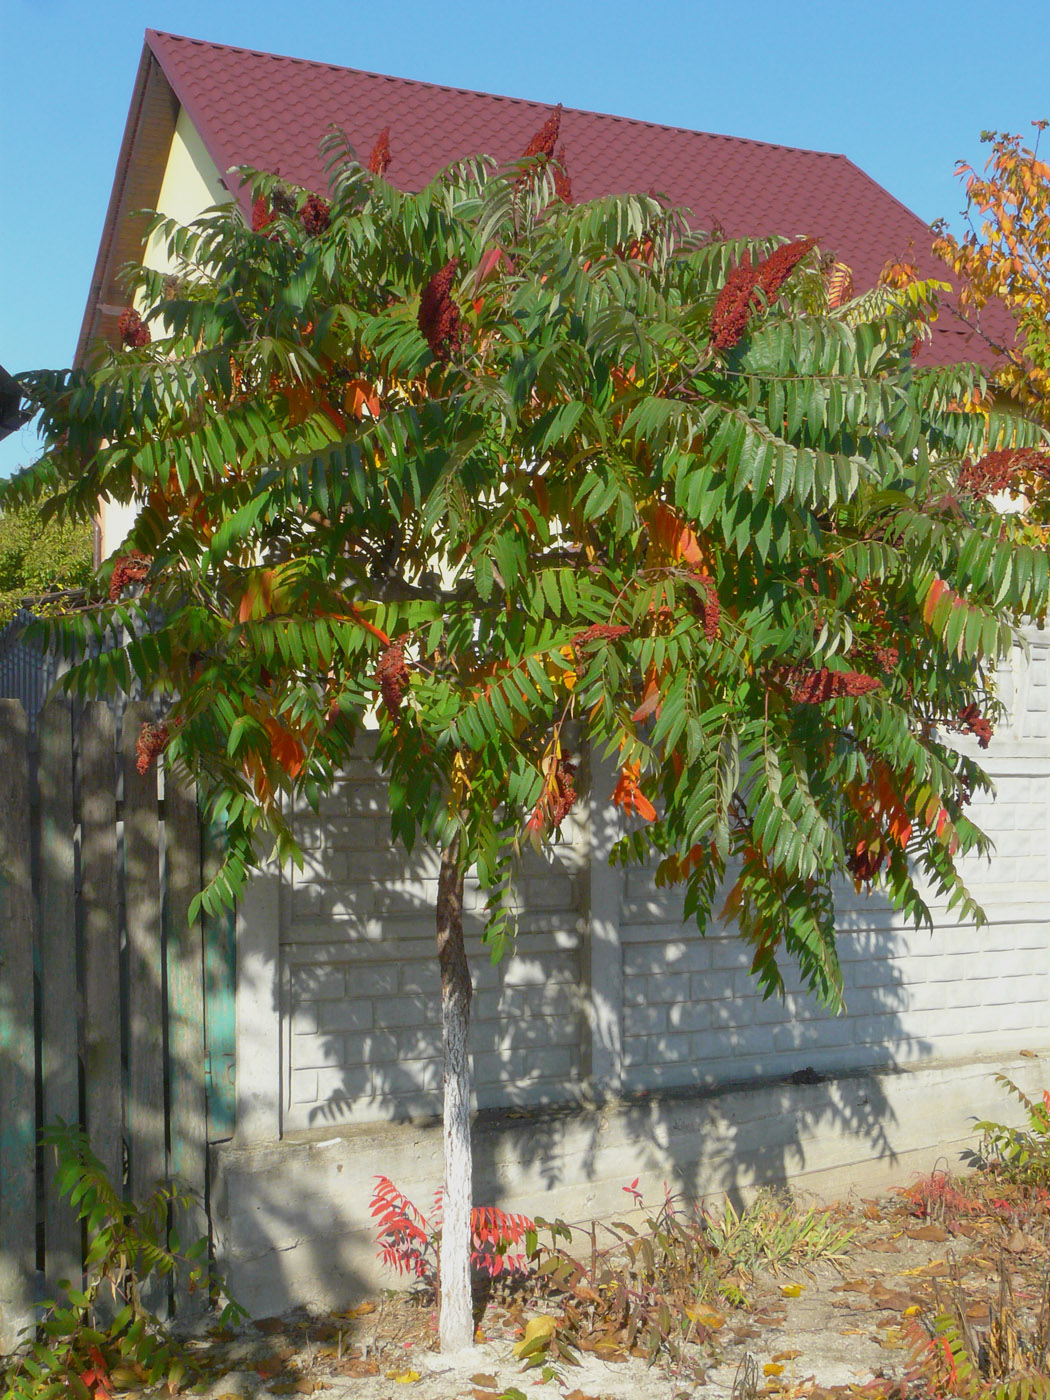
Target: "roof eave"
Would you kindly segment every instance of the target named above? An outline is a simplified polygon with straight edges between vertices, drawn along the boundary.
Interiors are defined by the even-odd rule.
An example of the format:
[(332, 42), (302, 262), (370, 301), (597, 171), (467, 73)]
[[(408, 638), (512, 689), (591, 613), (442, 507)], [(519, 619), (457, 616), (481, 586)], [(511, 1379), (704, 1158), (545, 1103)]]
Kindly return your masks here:
[(116, 321), (124, 301), (118, 279), (121, 268), (139, 254), (142, 238), (131, 216), (138, 210), (156, 208), (178, 114), (178, 99), (148, 44), (144, 43), (127, 118), (74, 362), (82, 366), (91, 347), (98, 339), (115, 340)]

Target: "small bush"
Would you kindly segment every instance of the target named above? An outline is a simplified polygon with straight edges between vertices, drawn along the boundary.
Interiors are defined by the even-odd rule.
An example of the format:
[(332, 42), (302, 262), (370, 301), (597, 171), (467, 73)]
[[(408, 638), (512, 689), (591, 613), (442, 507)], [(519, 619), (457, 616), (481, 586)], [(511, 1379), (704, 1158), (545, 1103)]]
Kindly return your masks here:
[(220, 1308), (220, 1325), (246, 1317), (210, 1264), (204, 1237), (183, 1249), (172, 1222), (176, 1215), (197, 1203), (193, 1194), (164, 1183), (142, 1204), (123, 1201), (80, 1129), (60, 1122), (44, 1131), (42, 1141), (57, 1153), (56, 1187), (70, 1202), (87, 1233), (88, 1245), (82, 1288), (67, 1280), (59, 1281), (66, 1299), (44, 1303), (40, 1321), (25, 1332), (23, 1341), (0, 1377), (2, 1400), (99, 1400), (117, 1390), (165, 1385), (172, 1394), (190, 1373), (190, 1362), (171, 1332), (141, 1302), (149, 1284), (180, 1274), (191, 1291), (200, 1289)]

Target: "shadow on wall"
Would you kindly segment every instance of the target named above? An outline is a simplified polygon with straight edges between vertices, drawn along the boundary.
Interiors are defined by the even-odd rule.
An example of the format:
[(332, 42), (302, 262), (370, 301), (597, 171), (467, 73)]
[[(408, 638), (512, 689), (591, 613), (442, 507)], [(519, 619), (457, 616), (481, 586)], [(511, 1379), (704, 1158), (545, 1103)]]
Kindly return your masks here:
[[(931, 1053), (900, 1022), (907, 995), (899, 954), (902, 936), (879, 901), (844, 911), (841, 931), (848, 992), (861, 1006), (852, 1017), (833, 1018), (795, 987), (784, 1004), (757, 998), (740, 940), (720, 929), (705, 940), (682, 924), (680, 898), (655, 889), (646, 870), (613, 875), (621, 888), (617, 939), (599, 953), (618, 975), (597, 977), (587, 934), (593, 875), (588, 831), (581, 823), (548, 862), (530, 859), (523, 874), (520, 932), (514, 953), (494, 969), (480, 941), (483, 917), (477, 890), (467, 885), (466, 929), (475, 985), (471, 1038), (478, 1115), (474, 1140), (475, 1201), (578, 1221), (619, 1206), (621, 1186), (638, 1175), (652, 1196), (664, 1183), (690, 1195), (724, 1192), (739, 1202), (754, 1185), (782, 1186), (809, 1169), (817, 1139), (839, 1139), (841, 1161), (893, 1158), (893, 1113), (876, 1077), (832, 1081), (832, 1071), (895, 1066), (900, 1058)], [(266, 1261), (259, 1306), (274, 1307), (275, 1274), (285, 1279), (285, 1296), (303, 1298), (307, 1278), (339, 1276), (348, 1297), (374, 1257), (368, 1208), (376, 1171), (387, 1174), (426, 1211), (440, 1182), (441, 1037), (434, 925), (437, 861), (428, 851), (407, 855), (388, 846), (383, 784), (365, 764), (328, 799), (325, 814), (299, 819), (306, 868), (280, 883), (279, 1010), (282, 1038), (281, 1142), (256, 1145), (243, 1155), (224, 1149), (219, 1217), (233, 1220), (230, 1236), (245, 1280)], [(597, 1052), (593, 1026), (623, 1026), (614, 1054)], [(743, 1081), (762, 1089), (746, 1099), (722, 1090)], [(250, 1307), (254, 1284), (241, 1284)]]

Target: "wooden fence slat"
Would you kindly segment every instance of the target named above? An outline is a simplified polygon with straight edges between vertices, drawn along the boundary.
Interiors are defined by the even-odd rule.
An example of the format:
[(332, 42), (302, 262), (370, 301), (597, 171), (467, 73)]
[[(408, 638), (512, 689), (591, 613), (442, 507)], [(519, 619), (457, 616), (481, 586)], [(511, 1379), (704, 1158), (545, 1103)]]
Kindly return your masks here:
[(122, 752), (124, 783), (123, 827), (128, 974), (129, 1055), (126, 1115), (131, 1199), (142, 1202), (166, 1176), (164, 1103), (163, 958), (161, 934), (159, 820), (156, 767), (151, 766), (144, 775), (137, 772), (135, 747), (142, 723), (149, 718), (149, 708), (141, 702), (127, 706), (123, 719)]
[[(59, 1118), (70, 1124), (79, 1121), (76, 922), (75, 897), (72, 720), (69, 702), (55, 699), (45, 708), (39, 723), (40, 900), (41, 1054), (43, 1120), (46, 1125)], [(45, 1161), (44, 1186), (44, 1239), (48, 1296), (55, 1296), (57, 1280), (65, 1278), (77, 1283), (81, 1266), (80, 1231), (75, 1213), (54, 1189), (54, 1161)]]
[[(201, 887), (201, 833), (195, 793), (186, 791), (165, 775), (166, 958), (167, 968), (170, 1168), (173, 1176), (205, 1198), (206, 1183), (207, 1120), (206, 1115), (202, 928), (200, 919), (189, 922), (189, 905)], [(193, 1219), (182, 1223), (183, 1243), (207, 1233), (207, 1219), (202, 1212), (194, 1212)]]
[(120, 965), (117, 872), (114, 719), (108, 706), (100, 701), (85, 705), (81, 726), (81, 893), (83, 928), (83, 1003), (86, 1128), (95, 1153), (119, 1190), (122, 1182), (122, 1143), (123, 1131), (120, 1026)]
[(30, 800), (27, 718), (20, 701), (0, 700), (0, 771), (3, 775), (5, 795), (0, 807), (0, 1351), (11, 1349), (18, 1329), (28, 1323), (36, 1259), (35, 1160), (35, 1068), (33, 970), (34, 914), (31, 879)]

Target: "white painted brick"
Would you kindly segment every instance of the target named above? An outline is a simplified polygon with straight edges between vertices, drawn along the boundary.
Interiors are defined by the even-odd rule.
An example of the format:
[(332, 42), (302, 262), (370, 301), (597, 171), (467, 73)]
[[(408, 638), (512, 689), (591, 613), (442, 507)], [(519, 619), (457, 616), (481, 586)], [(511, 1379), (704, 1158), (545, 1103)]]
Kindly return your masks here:
[[(331, 817), (321, 825), (319, 833), (323, 844), (334, 850), (344, 850), (360, 852), (370, 852), (389, 849), (389, 829), (386, 821), (373, 816), (365, 817), (340, 817)], [(408, 861), (408, 854), (401, 853), (402, 862)], [(298, 836), (299, 828), (298, 822), (295, 829)]]
[(292, 1035), (315, 1035), (319, 1029), (318, 1007), (312, 1003), (294, 1008), (292, 1012)]
[[(440, 996), (428, 996), (417, 993), (377, 999), (375, 1003), (376, 1024), (380, 1027), (394, 1029), (404, 1026), (415, 1026), (438, 1023), (440, 1018)], [(476, 1003), (472, 1012), (472, 1020), (476, 1014)]]
[(377, 1064), (396, 1059), (398, 1051), (396, 1036), (384, 1030), (360, 1033), (351, 1033), (344, 1036), (344, 1064)]
[(693, 1032), (706, 1029), (711, 1025), (712, 1015), (712, 1003), (701, 1001), (695, 1002), (679, 1002), (668, 1007), (666, 1011), (668, 1025), (672, 1030)]
[(315, 1103), (318, 1097), (318, 1075), (316, 1071), (308, 1070), (292, 1070), (290, 1089), (291, 1098), (294, 1103)]
[(403, 1027), (397, 1030), (395, 1037), (398, 1061), (403, 1062), (407, 1060), (423, 1060), (440, 1057), (442, 1050), (442, 1039), (440, 1025)]
[(365, 1096), (372, 1092), (372, 1071), (367, 1067), (356, 1066), (350, 1068), (342, 1066), (317, 1071), (317, 1102), (351, 1100)]
[(335, 1031), (372, 1029), (373, 1023), (373, 1006), (371, 1000), (356, 999), (319, 1003), (319, 1032), (324, 1033)]
[(293, 970), (290, 977), (292, 994), (296, 1002), (308, 999), (342, 999), (346, 994), (346, 985), (343, 968), (338, 966), (329, 966), (323, 964), (318, 966), (300, 967)]
[(668, 1008), (662, 1005), (658, 1006), (639, 1005), (625, 1007), (623, 1014), (623, 1030), (625, 1035), (640, 1038), (656, 1032), (666, 1031), (668, 1023)]

